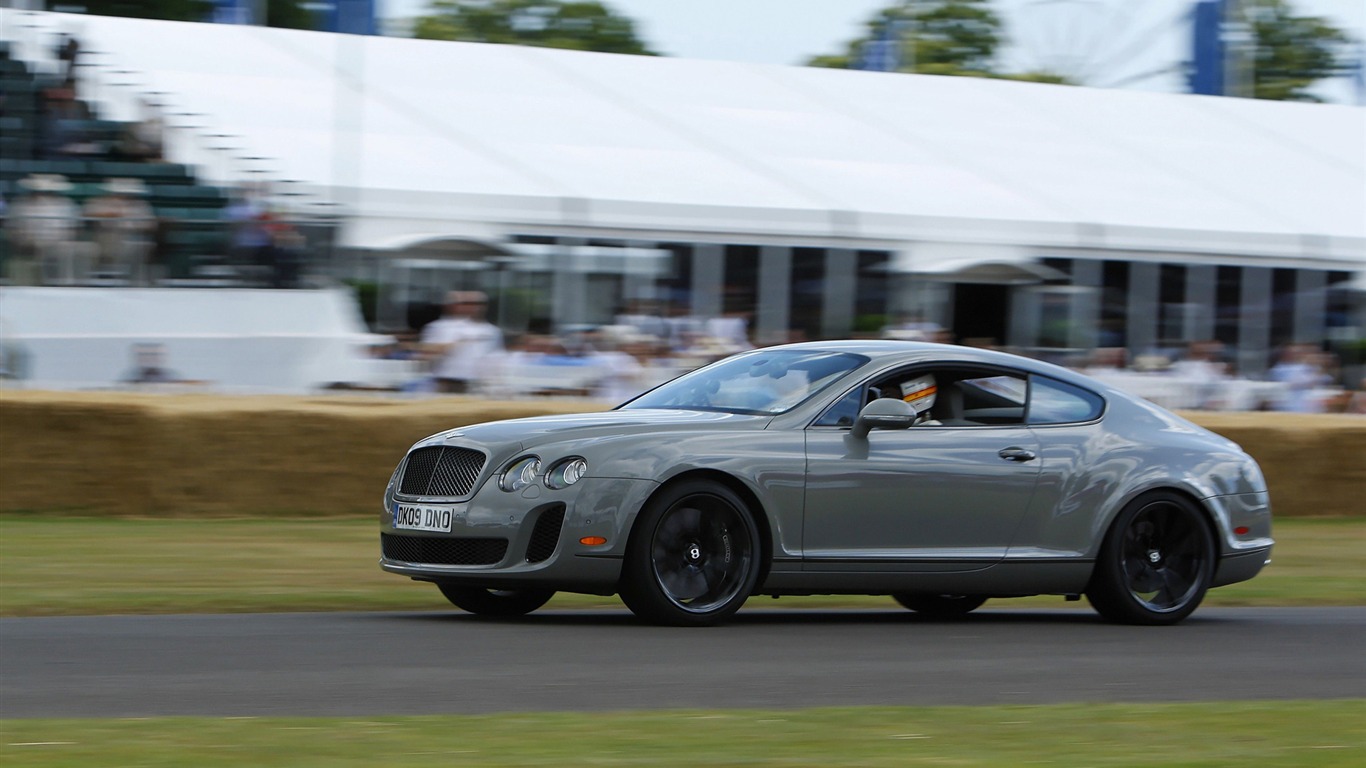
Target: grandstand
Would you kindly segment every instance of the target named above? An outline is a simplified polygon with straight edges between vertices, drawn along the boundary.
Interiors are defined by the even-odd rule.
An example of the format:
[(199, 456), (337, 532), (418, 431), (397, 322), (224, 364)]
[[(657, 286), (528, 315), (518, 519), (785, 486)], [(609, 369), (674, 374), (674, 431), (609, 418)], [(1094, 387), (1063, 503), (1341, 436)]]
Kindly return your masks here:
[[(80, 109), (90, 117), (53, 120), (46, 130), (40, 104), (44, 82), (23, 62), (12, 58), (9, 44), (0, 44), (0, 88), (5, 95), (3, 113), (0, 117), (0, 194), (10, 200), (20, 192), (20, 180), (32, 174), (60, 174), (75, 186), (68, 195), (79, 204), (100, 193), (103, 183), (112, 178), (138, 178), (149, 192), (148, 199), (158, 217), (170, 221), (165, 250), (171, 278), (190, 278), (206, 265), (221, 261), (226, 245), (219, 215), (227, 200), (225, 189), (198, 183), (193, 170), (184, 164), (119, 159), (116, 148), (121, 138), (132, 126), (132, 122), (102, 119), (91, 105), (82, 104)], [(56, 128), (67, 142), (80, 146), (78, 154), (49, 145)]]

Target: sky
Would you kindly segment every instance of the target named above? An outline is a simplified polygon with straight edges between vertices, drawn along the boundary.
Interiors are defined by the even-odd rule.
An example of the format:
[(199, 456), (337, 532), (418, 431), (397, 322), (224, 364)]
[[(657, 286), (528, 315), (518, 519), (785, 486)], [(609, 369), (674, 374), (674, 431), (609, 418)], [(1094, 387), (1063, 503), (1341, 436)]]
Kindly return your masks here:
[[(1042, 68), (1074, 75), (1087, 85), (1181, 92), (1186, 88), (1178, 65), (1189, 57), (1189, 11), (1193, 0), (995, 0), (994, 5), (1005, 21), (1010, 41), (999, 53), (1003, 70), (1016, 71)], [(843, 52), (847, 42), (863, 34), (866, 21), (893, 0), (603, 0), (606, 5), (636, 21), (638, 34), (657, 52), (678, 57), (793, 65), (801, 64), (814, 55)], [(1291, 0), (1299, 13), (1323, 16), (1358, 40), (1366, 40), (1366, 0)], [(1337, 103), (1358, 103), (1359, 95), (1348, 77), (1321, 84), (1317, 94)], [(422, 14), (427, 0), (376, 0), (383, 16), (405, 16)]]

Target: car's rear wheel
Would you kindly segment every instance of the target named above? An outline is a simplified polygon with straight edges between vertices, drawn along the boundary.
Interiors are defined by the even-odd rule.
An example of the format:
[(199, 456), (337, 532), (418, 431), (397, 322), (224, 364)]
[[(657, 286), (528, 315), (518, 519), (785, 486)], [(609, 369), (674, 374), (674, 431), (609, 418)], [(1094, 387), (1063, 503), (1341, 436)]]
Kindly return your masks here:
[(900, 593), (892, 595), (894, 599), (904, 607), (928, 617), (944, 619), (959, 617), (968, 614), (986, 602), (987, 596), (977, 595), (925, 594), (921, 593)]
[(1106, 619), (1120, 623), (1154, 625), (1175, 624), (1190, 615), (1200, 604), (1212, 580), (1215, 555), (1213, 535), (1203, 514), (1190, 500), (1174, 492), (1160, 491), (1141, 496), (1126, 507), (1112, 525), (1103, 544), (1092, 581), (1086, 593), (1093, 607)]
[(443, 595), (455, 606), (470, 613), (488, 616), (520, 616), (531, 612), (539, 608), (549, 601), (554, 594), (554, 590), (542, 589), (497, 590), (451, 584), (439, 583), (438, 586)]
[(717, 623), (735, 614), (754, 589), (760, 568), (760, 541), (756, 525), (746, 504), (725, 485), (696, 479), (665, 488), (645, 506), (636, 522), (627, 547), (619, 591), (624, 602), (639, 617), (655, 623), (679, 626), (703, 626)]

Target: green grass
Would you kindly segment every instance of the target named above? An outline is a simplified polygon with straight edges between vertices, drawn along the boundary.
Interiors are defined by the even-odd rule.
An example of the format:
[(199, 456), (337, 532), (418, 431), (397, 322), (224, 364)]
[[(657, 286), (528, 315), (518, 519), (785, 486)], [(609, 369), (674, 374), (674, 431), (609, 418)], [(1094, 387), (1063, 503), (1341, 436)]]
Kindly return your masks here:
[[(626, 713), (543, 713), (472, 716), (340, 718), (163, 718), (0, 721), (0, 765), (47, 766), (430, 766), (968, 766), (977, 765), (1148, 766), (1353, 766), (1366, 764), (1366, 699), (1345, 701), (910, 708), (855, 708), (776, 711), (665, 711)], [(0, 515), (0, 615), (376, 609), (439, 610), (448, 608), (435, 589), (378, 571), (376, 521), (352, 519), (141, 520)], [(1366, 604), (1365, 518), (1282, 521), (1274, 564), (1253, 582), (1213, 591), (1210, 603), (1229, 605)], [(755, 599), (754, 605), (884, 606), (896, 610), (887, 598)], [(551, 607), (621, 606), (617, 599), (563, 595)], [(1057, 598), (1032, 598), (1025, 603), (1063, 605)]]
[(675, 711), (632, 713), (551, 713), (468, 716), (345, 718), (172, 718), (105, 720), (14, 720), (0, 723), (0, 763), (30, 766), (362, 766), (717, 766), (1024, 766), (1354, 766), (1366, 764), (1366, 700), (1316, 702), (1235, 702), (1190, 704), (903, 708), (853, 708), (782, 711)]
[[(0, 515), (0, 616), (133, 613), (250, 612), (333, 610), (435, 610), (449, 607), (433, 587), (379, 571), (377, 523), (373, 518), (192, 520), (44, 517), (32, 514)], [(1277, 523), (1274, 563), (1253, 581), (1211, 591), (1209, 605), (1366, 605), (1366, 518), (1342, 519), (1288, 519)], [(890, 599), (874, 597), (753, 598), (751, 606), (895, 607)], [(615, 597), (560, 595), (548, 607), (622, 606)], [(1070, 605), (1053, 596), (1016, 601), (993, 601), (990, 605)]]

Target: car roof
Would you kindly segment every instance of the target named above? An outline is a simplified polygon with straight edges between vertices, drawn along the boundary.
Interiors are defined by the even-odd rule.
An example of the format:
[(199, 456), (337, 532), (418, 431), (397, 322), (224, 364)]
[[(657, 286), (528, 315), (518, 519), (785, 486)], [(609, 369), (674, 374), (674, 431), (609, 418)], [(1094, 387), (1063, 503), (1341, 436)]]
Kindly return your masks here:
[(772, 350), (816, 350), (858, 354), (884, 362), (884, 358), (896, 358), (903, 362), (932, 361), (957, 362), (976, 362), (980, 364), (997, 365), (1072, 379), (1086, 379), (1072, 370), (1035, 359), (995, 350), (929, 342), (898, 342), (894, 340), (868, 339), (848, 339), (829, 342), (803, 342), (768, 348)]

